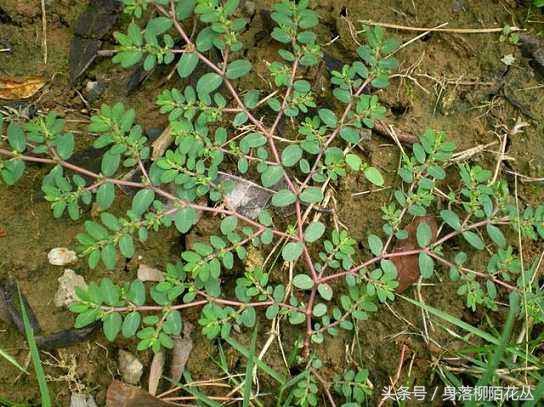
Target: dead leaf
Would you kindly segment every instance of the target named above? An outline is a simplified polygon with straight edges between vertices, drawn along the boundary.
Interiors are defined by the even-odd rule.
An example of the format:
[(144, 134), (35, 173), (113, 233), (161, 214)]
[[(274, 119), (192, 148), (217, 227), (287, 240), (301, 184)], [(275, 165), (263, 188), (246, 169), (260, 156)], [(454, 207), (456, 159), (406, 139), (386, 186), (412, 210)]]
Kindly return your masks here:
[(170, 377), (175, 384), (180, 381), (182, 375), (190, 354), (193, 347), (193, 343), (191, 337), (191, 333), (193, 329), (193, 325), (187, 322), (184, 324), (183, 337), (180, 336), (174, 337), (174, 346), (172, 350), (172, 358), (170, 370)]
[(173, 137), (170, 127), (166, 127), (163, 131), (159, 137), (152, 143), (152, 153), (151, 157), (152, 161), (155, 161), (161, 157), (172, 143), (173, 141)]
[(156, 395), (160, 380), (162, 376), (165, 362), (165, 353), (162, 351), (158, 351), (160, 352), (155, 353), (151, 364), (149, 376), (148, 389), (149, 393), (154, 396)]
[[(401, 129), (395, 129), (395, 133), (400, 143), (411, 145), (418, 142), (418, 138), (413, 134), (408, 132)], [(373, 130), (383, 136), (386, 137), (392, 138), (388, 124), (385, 122), (380, 120), (376, 120), (374, 125)]]
[(7, 232), (4, 228), (0, 227), (0, 238), (6, 237), (7, 236)]
[(231, 174), (220, 172), (216, 182), (220, 183), (226, 181), (230, 181), (234, 182), (234, 188), (225, 197), (224, 201), (227, 208), (235, 211), (251, 219), (256, 219), (271, 198), (274, 192), (248, 180)]
[[(414, 283), (418, 281), (420, 275), (418, 255), (411, 255), (407, 256), (395, 257), (391, 258), (397, 269), (399, 286), (397, 288), (397, 292), (401, 293)], [(393, 252), (397, 252), (413, 250), (418, 248), (416, 233), (418, 225), (421, 223), (427, 223), (431, 228), (433, 240), (436, 238), (437, 228), (438, 227), (434, 217), (429, 216), (415, 218), (413, 222), (408, 225), (405, 229), (408, 233), (408, 237), (406, 239), (398, 241), (392, 251)]]
[(164, 407), (173, 406), (171, 404), (161, 400), (151, 395), (141, 388), (126, 384), (118, 380), (113, 380), (108, 388), (106, 396), (106, 407)]
[(26, 77), (0, 77), (0, 99), (11, 100), (18, 100), (30, 98), (36, 94), (39, 90), (43, 88), (47, 81), (44, 78), (36, 76), (30, 76)]

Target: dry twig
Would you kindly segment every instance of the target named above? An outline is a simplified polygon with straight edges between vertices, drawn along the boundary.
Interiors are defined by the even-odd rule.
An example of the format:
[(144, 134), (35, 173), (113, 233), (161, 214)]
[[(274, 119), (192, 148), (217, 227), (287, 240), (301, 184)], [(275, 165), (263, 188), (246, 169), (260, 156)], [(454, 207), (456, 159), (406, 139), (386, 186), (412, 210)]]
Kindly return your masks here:
[[(427, 28), (406, 26), (388, 23), (375, 22), (370, 20), (359, 20), (359, 22), (365, 25), (378, 26), (382, 27), (408, 31), (433, 32), (455, 33), (460, 34), (471, 34), (494, 33), (499, 33), (503, 31), (503, 27), (497, 28), (437, 28)], [(520, 32), (525, 30), (518, 27), (511, 27), (511, 32)]]

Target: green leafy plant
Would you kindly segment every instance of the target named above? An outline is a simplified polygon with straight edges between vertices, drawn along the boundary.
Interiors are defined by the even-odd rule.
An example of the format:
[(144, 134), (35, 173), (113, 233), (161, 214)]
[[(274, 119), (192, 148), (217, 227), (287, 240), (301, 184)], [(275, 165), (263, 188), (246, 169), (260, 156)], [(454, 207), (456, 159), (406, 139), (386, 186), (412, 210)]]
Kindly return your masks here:
[(50, 407), (52, 404), (47, 382), (41, 361), (38, 348), (35, 339), (33, 329), (30, 323), (29, 319), (20, 290), (18, 288), (18, 296), (25, 333), (26, 339), (30, 350), (30, 354), (33, 364), (37, 382), (38, 382), (41, 399), (41, 405), (45, 407)]
[[(365, 161), (355, 150), (364, 128), (373, 128), (375, 121), (384, 117), (386, 109), (369, 89), (386, 88), (397, 61), (392, 56), (399, 43), (386, 37), (380, 27), (365, 29), (366, 42), (356, 50), (358, 59), (331, 73), (331, 91), (336, 104), (322, 107), (308, 79), (310, 69), (323, 57), (314, 29), (319, 15), (308, 7), (308, 1), (275, 3), (271, 16), (276, 24), (271, 37), (283, 46), (267, 69), (274, 91), (238, 88), (238, 80), (252, 73), (253, 65), (242, 55), (241, 33), (248, 22), (237, 14), (238, 1), (192, 0), (124, 0), (125, 11), (132, 19), (126, 33), (115, 33), (118, 44), (113, 62), (126, 68), (142, 62), (145, 69), (174, 64), (181, 79), (202, 72), (193, 85), (165, 90), (156, 99), (161, 112), (168, 116), (173, 145), (151, 161), (151, 146), (133, 111), (122, 104), (105, 105), (90, 119), (89, 132), (95, 136), (93, 147), (104, 150), (99, 173), (70, 163), (76, 147), (73, 134), (65, 130), (65, 121), (52, 112), (23, 125), (11, 120), (2, 134), (0, 173), (5, 183), (12, 186), (22, 177), (29, 163), (52, 165), (41, 186), (55, 217), (67, 216), (78, 221), (84, 208), (95, 202), (100, 211), (98, 219), (86, 220), (78, 237), (79, 253), (93, 269), (101, 264), (113, 271), (123, 258), (133, 258), (140, 244), (161, 228), (173, 228), (186, 235), (205, 213), (219, 215), (222, 221), (215, 233), (183, 250), (175, 263), (165, 264), (165, 280), (147, 287), (139, 279), (118, 284), (107, 277), (77, 291), (78, 299), (69, 309), (76, 314), (75, 327), (83, 327), (101, 320), (106, 339), (137, 338), (139, 350), (169, 348), (182, 329), (185, 309), (201, 307), (199, 324), (205, 336), (233, 343), (232, 330), (254, 329), (261, 308), (268, 319), (280, 318), (293, 326), (301, 326), (302, 352), (299, 362), (309, 368), (295, 380), (281, 385), (290, 390), (289, 400), (299, 406), (318, 405), (319, 361), (312, 353), (312, 347), (368, 318), (381, 304), (395, 300), (398, 272), (392, 258), (417, 254), (422, 280), (432, 279), (446, 269), (471, 310), (481, 306), (497, 310), (497, 299), (508, 292), (522, 290), (527, 294), (522, 308), (536, 321), (543, 321), (542, 298), (535, 289), (534, 268), (524, 266), (517, 250), (509, 244), (503, 230), (509, 224), (526, 239), (544, 238), (544, 206), (518, 208), (504, 181), (494, 179), (490, 170), (466, 163), (447, 168), (456, 146), (441, 132), (427, 130), (409, 152), (403, 153), (399, 172), (400, 182), (391, 202), (383, 207), (383, 231), (369, 231), (363, 250), (348, 231), (312, 217), (323, 208), (327, 186), (350, 174), (381, 187), (386, 182), (379, 170)], [(222, 204), (234, 187), (233, 179), (219, 176), (233, 166), (241, 176), (255, 178), (262, 188), (273, 192), (270, 208), (263, 208), (255, 219)], [(357, 405), (369, 395), (368, 372), (347, 370), (335, 382), (333, 390), (346, 400), (346, 406)], [(268, 266), (251, 266), (237, 276), (233, 299), (225, 291), (226, 270), (238, 270), (251, 248), (277, 248), (280, 261)], [(394, 243), (407, 238), (406, 225), (411, 218), (437, 213), (441, 224), (436, 237), (425, 221), (417, 227), (417, 249), (393, 251)], [(124, 214), (110, 212), (120, 186), (135, 190), (130, 209)], [(470, 250), (490, 253), (486, 271), (470, 269)], [(288, 124), (293, 135), (288, 139), (278, 137), (281, 121), (296, 118)], [(459, 180), (446, 194), (439, 189), (450, 172)], [(199, 32), (191, 37), (183, 26), (190, 17), (198, 21)], [(248, 355), (248, 361), (274, 377), (261, 360)], [(283, 262), (292, 267), (293, 275), (273, 273)], [(129, 170), (138, 174), (140, 180), (128, 181), (124, 176)], [(146, 22), (139, 21), (148, 9), (156, 14)], [(295, 215), (285, 217), (280, 210), (292, 206)], [(246, 402), (251, 390), (246, 376)], [(222, 60), (214, 63), (212, 52)]]

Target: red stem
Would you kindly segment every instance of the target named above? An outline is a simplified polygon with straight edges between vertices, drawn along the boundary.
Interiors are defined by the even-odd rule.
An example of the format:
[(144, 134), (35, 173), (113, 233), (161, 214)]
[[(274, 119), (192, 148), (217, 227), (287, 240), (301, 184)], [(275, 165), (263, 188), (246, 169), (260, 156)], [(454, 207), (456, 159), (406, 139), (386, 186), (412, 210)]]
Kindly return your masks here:
[[(101, 175), (77, 166), (65, 161), (16, 154), (8, 150), (0, 149), (0, 155), (11, 157), (15, 157), (24, 161), (47, 164), (60, 165), (75, 172), (85, 175), (92, 178), (99, 179), (105, 182), (110, 182), (117, 185), (141, 189), (145, 188), (149, 188), (153, 190), (159, 195), (169, 200), (175, 201), (184, 207), (188, 206), (200, 211), (210, 212), (230, 216), (235, 216), (241, 220), (257, 228), (262, 228), (261, 224), (235, 211), (219, 208), (210, 207), (196, 204), (178, 198), (170, 193), (152, 185), (147, 184), (104, 177)], [(297, 238), (276, 229), (271, 230), (276, 235), (292, 240)]]

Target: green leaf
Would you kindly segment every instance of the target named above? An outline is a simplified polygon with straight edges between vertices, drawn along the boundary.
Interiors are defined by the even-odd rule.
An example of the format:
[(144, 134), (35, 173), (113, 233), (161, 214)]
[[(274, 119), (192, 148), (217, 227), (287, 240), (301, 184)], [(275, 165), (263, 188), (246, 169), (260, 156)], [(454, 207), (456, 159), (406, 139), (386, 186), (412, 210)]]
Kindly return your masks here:
[(94, 238), (98, 240), (100, 240), (109, 239), (109, 235), (107, 229), (104, 228), (104, 227), (99, 224), (92, 221), (87, 221), (84, 223), (86, 231)]
[(249, 115), (244, 111), (237, 113), (233, 121), (234, 128), (235, 127), (239, 127), (247, 122)]
[(176, 3), (176, 16), (179, 21), (183, 20), (191, 16), (192, 15), (196, 0), (178, 0)]
[(319, 109), (318, 114), (320, 118), (323, 122), (326, 125), (331, 128), (335, 128), (337, 124), (337, 119), (335, 113), (329, 109)]
[(282, 256), (285, 261), (295, 262), (300, 256), (302, 253), (303, 249), (303, 245), (299, 242), (289, 242), (283, 247), (282, 252)]
[(148, 23), (146, 27), (146, 31), (153, 33), (155, 35), (159, 35), (164, 33), (169, 30), (173, 26), (173, 22), (171, 18), (161, 16), (151, 19)]
[(207, 27), (202, 29), (197, 36), (196, 40), (197, 50), (201, 52), (205, 52), (211, 49), (214, 41), (218, 34), (214, 32), (211, 27)]
[(416, 235), (416, 236), (418, 244), (422, 248), (427, 246), (431, 243), (432, 237), (432, 231), (430, 226), (425, 222), (420, 222), (417, 228)]
[(254, 109), (256, 106), (259, 100), (260, 95), (260, 91), (256, 90), (249, 90), (244, 97), (244, 102), (245, 106), (249, 109)]
[[(243, 152), (247, 152), (249, 148), (253, 148), (260, 147), (266, 144), (266, 137), (263, 135), (259, 133), (250, 133), (243, 138), (242, 139), (240, 143), (240, 147), (241, 147)], [(244, 149), (243, 146), (247, 147), (247, 149)]]
[(143, 43), (143, 36), (142, 34), (139, 26), (133, 22), (131, 22), (128, 27), (128, 29), (127, 33), (133, 45), (141, 46)]
[(132, 258), (134, 255), (135, 250), (134, 248), (134, 244), (132, 236), (131, 236), (127, 234), (123, 235), (119, 241), (119, 247), (122, 255), (126, 258)]
[(373, 184), (379, 186), (383, 186), (384, 184), (384, 180), (379, 170), (374, 167), (368, 167), (364, 170), (364, 174), (368, 181), (369, 181)]
[(370, 249), (372, 253), (376, 256), (380, 255), (382, 251), (384, 246), (382, 240), (377, 236), (371, 233), (368, 237), (368, 244)]
[(237, 79), (249, 73), (252, 67), (251, 63), (248, 60), (240, 59), (232, 62), (227, 66), (226, 75), (227, 79)]
[(293, 285), (298, 288), (303, 290), (307, 290), (311, 289), (314, 285), (314, 282), (311, 277), (306, 274), (298, 274), (294, 276), (293, 281)]
[(419, 163), (425, 163), (426, 159), (426, 153), (424, 149), (421, 144), (417, 143), (416, 142), (413, 146), (412, 151), (413, 149), (414, 156)]
[(204, 94), (206, 95), (216, 90), (221, 85), (223, 81), (222, 77), (216, 73), (212, 72), (202, 75), (197, 83), (196, 89), (198, 94)]
[(28, 374), (28, 371), (19, 364), (15, 358), (1, 348), (0, 349), (0, 357), (4, 358), (6, 360), (14, 366), (18, 368), (22, 373)]
[(275, 318), (279, 312), (279, 307), (277, 304), (273, 304), (266, 309), (265, 315), (267, 319), (271, 320)]
[(288, 315), (289, 319), (289, 323), (293, 325), (297, 325), (302, 323), (305, 321), (306, 317), (304, 313), (296, 311), (290, 311)]
[(361, 167), (362, 163), (361, 159), (358, 155), (354, 154), (347, 154), (345, 160), (349, 167), (354, 171), (359, 171)]
[(322, 303), (319, 303), (315, 304), (313, 309), (312, 312), (315, 317), (321, 317), (327, 313), (327, 308), (326, 304)]
[(272, 38), (282, 43), (288, 43), (292, 40), (288, 33), (278, 27), (274, 27), (274, 28), (271, 34)]
[(325, 300), (330, 301), (332, 298), (333, 294), (333, 290), (329, 285), (325, 283), (322, 283), (318, 285), (317, 290), (322, 298)]
[(193, 72), (197, 65), (199, 60), (197, 52), (184, 52), (177, 65), (177, 72), (181, 78), (186, 78), (190, 76)]
[(15, 159), (4, 162), (4, 168), (0, 170), (1, 175), (5, 182), (9, 185), (14, 185), (22, 176), (24, 172), (26, 166), (24, 160)]
[(76, 318), (74, 325), (76, 329), (82, 328), (89, 325), (93, 323), (98, 319), (99, 315), (97, 310), (95, 309), (91, 309), (89, 310), (79, 314)]
[(268, 99), (267, 103), (271, 109), (277, 112), (279, 112), (281, 109), (281, 103), (276, 97)]
[(310, 223), (304, 232), (304, 240), (310, 243), (317, 241), (322, 236), (325, 231), (325, 225), (319, 221), (315, 221), (315, 222)]
[(240, 0), (227, 0), (224, 4), (223, 9), (223, 11), (227, 17), (233, 14), (239, 6)]
[(422, 277), (422, 278), (426, 279), (431, 277), (433, 273), (434, 267), (434, 262), (433, 258), (426, 253), (425, 252), (421, 252), (420, 254), (419, 252), (419, 263), (420, 273)]
[(470, 231), (466, 231), (462, 233), (462, 234), (466, 241), (472, 246), (478, 250), (483, 250), (485, 247), (484, 243), (480, 237), (479, 236), (479, 235), (474, 232)]
[(333, 94), (336, 98), (337, 99), (345, 104), (349, 103), (351, 99), (351, 95), (349, 91), (344, 89), (338, 88), (333, 89)]
[(190, 207), (182, 208), (176, 212), (174, 220), (175, 221), (175, 225), (178, 231), (183, 234), (187, 233), (191, 228), (197, 222), (198, 214), (194, 208)]
[[(267, 374), (271, 377), (275, 379), (280, 385), (285, 385), (286, 379), (282, 375), (271, 368), (259, 358), (255, 358), (255, 364)], [(251, 357), (251, 350), (246, 348), (230, 336), (222, 338), (240, 354), (247, 358)], [(188, 380), (187, 376), (185, 379)]]
[(256, 313), (254, 307), (248, 307), (241, 313), (240, 317), (240, 320), (242, 324), (246, 327), (252, 327), (255, 325), (256, 317)]
[(129, 290), (127, 294), (127, 299), (136, 305), (143, 305), (145, 302), (145, 287), (142, 281), (138, 280), (133, 280), (130, 285)]
[(274, 186), (280, 181), (283, 176), (284, 172), (282, 167), (277, 165), (270, 165), (261, 175), (261, 182), (263, 186), (268, 188)]
[(113, 244), (108, 244), (102, 249), (101, 253), (101, 257), (103, 262), (107, 269), (112, 270), (115, 268), (116, 262), (116, 252), (115, 248)]
[(121, 315), (117, 312), (113, 312), (106, 315), (103, 320), (103, 329), (105, 337), (111, 342), (115, 341), (115, 339), (121, 330), (122, 325), (123, 321)]
[(302, 158), (303, 152), (298, 144), (291, 144), (283, 150), (281, 157), (282, 164), (286, 167), (291, 167), (297, 164), (300, 159)]
[(110, 182), (106, 182), (100, 186), (97, 190), (96, 196), (97, 204), (101, 210), (105, 210), (109, 208), (112, 204), (114, 200), (115, 196), (115, 191), (114, 184)]
[(108, 177), (113, 176), (119, 167), (121, 156), (120, 154), (113, 154), (108, 150), (103, 156), (101, 164), (101, 168), (102, 174)]
[[(475, 327), (443, 311), (426, 304), (417, 301), (407, 297), (401, 296), (404, 300), (421, 308), (455, 326), (473, 335), (483, 339), (491, 344), (496, 345), (495, 348), (501, 344), (501, 339), (494, 336), (488, 332)], [(539, 359), (535, 358), (531, 354), (527, 355), (523, 350), (515, 346), (507, 346), (507, 351), (513, 355), (515, 355), (521, 359), (529, 361), (529, 363), (539, 363)], [(517, 308), (517, 303), (515, 307), (511, 307), (510, 311)]]
[(439, 213), (443, 221), (447, 224), (453, 229), (457, 231), (461, 229), (461, 223), (459, 218), (457, 214), (454, 212), (450, 210), (443, 210)]
[(486, 229), (489, 236), (494, 243), (498, 246), (502, 248), (506, 247), (507, 243), (507, 242), (501, 230), (497, 227), (491, 224), (487, 224)]
[(182, 321), (180, 312), (176, 310), (171, 310), (167, 315), (165, 322), (163, 326), (163, 331), (170, 335), (179, 335), (182, 329)]
[(123, 51), (116, 54), (112, 59), (113, 63), (120, 63), (123, 68), (128, 68), (134, 65), (140, 61), (144, 54), (138, 50), (134, 50), (130, 51)]
[(349, 143), (353, 144), (357, 144), (360, 140), (361, 136), (360, 135), (360, 130), (352, 127), (343, 127), (340, 131), (340, 135), (342, 139), (343, 139)]
[(143, 189), (138, 191), (134, 197), (132, 203), (132, 211), (138, 216), (140, 216), (147, 211), (150, 206), (155, 198), (155, 192), (150, 189)]
[(57, 136), (55, 140), (55, 143), (57, 147), (57, 151), (60, 157), (64, 160), (69, 159), (72, 155), (74, 150), (75, 144), (74, 137), (72, 133), (65, 133)]
[(100, 293), (107, 304), (111, 306), (116, 306), (119, 300), (119, 290), (108, 277), (101, 280), (100, 287)]
[(7, 129), (7, 133), (9, 145), (16, 151), (20, 153), (24, 152), (26, 147), (26, 143), (23, 128), (18, 126), (15, 122), (11, 121)]
[(51, 407), (52, 405), (44, 370), (40, 358), (39, 352), (34, 335), (34, 331), (31, 325), (30, 321), (20, 289), (17, 286), (19, 303), (26, 339), (30, 350), (30, 354), (33, 364), (37, 382), (38, 382), (42, 407)]
[(296, 195), (290, 191), (286, 189), (282, 189), (275, 193), (272, 197), (272, 205), (276, 206), (277, 207), (284, 207), (293, 204), (296, 200)]
[[(257, 348), (256, 346), (258, 329), (259, 328), (255, 327), (251, 339), (251, 346), (246, 367), (242, 397), (243, 398), (242, 407), (249, 407), (252, 394), (253, 375), (255, 363), (255, 357), (257, 353)], [(251, 306), (252, 312), (247, 309), (242, 313), (241, 317), (243, 318), (242, 323), (247, 326), (253, 326), (255, 323), (255, 310)], [(249, 314), (253, 321), (251, 321), (248, 316), (245, 316), (244, 313)], [(239, 0), (234, 0), (237, 4)]]
[(130, 338), (134, 336), (140, 325), (141, 321), (141, 315), (138, 311), (134, 311), (125, 316), (122, 326), (122, 335), (126, 338)]
[(231, 233), (236, 229), (238, 222), (238, 218), (234, 216), (228, 216), (222, 220), (220, 227), (221, 231), (224, 235), (227, 235)]
[(323, 198), (323, 194), (320, 188), (314, 187), (308, 187), (300, 194), (300, 198), (303, 202), (307, 203), (312, 204), (320, 202)]

